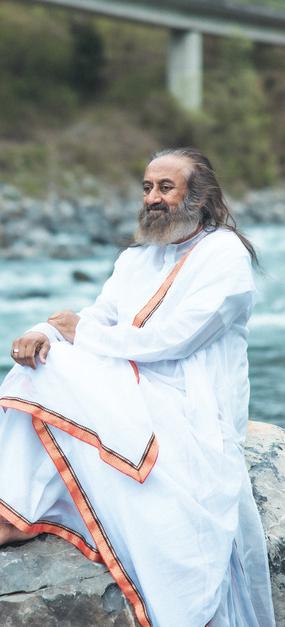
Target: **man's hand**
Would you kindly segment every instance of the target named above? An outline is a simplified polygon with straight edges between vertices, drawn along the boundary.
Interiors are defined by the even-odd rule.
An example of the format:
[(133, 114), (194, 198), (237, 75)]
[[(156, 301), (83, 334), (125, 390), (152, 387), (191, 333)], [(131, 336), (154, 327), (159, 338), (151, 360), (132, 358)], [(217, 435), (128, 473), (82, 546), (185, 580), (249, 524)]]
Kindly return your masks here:
[(62, 334), (65, 339), (71, 343), (74, 341), (76, 327), (80, 319), (78, 315), (73, 312), (69, 310), (64, 311), (60, 312), (54, 314), (48, 318), (48, 323), (54, 327)]
[(11, 352), (11, 356), (14, 360), (14, 361), (23, 366), (28, 366), (36, 370), (36, 356), (38, 355), (39, 359), (42, 364), (45, 364), (47, 355), (50, 349), (50, 343), (48, 338), (45, 334), (38, 332), (32, 332), (32, 331), (13, 341)]

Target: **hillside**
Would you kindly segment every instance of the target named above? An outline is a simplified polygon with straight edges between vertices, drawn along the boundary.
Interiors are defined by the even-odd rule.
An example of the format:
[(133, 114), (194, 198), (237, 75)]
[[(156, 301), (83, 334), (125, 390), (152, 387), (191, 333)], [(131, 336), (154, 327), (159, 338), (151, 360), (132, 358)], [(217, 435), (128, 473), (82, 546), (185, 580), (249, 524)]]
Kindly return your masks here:
[[(82, 176), (94, 174), (119, 186), (124, 186), (126, 177), (140, 179), (145, 160), (152, 151), (162, 146), (192, 144), (198, 146), (210, 156), (223, 183), (231, 193), (240, 194), (249, 187), (257, 188), (273, 185), (284, 175), (285, 105), (285, 48), (255, 45), (243, 40), (204, 37), (204, 107), (200, 114), (190, 114), (179, 108), (165, 90), (165, 63), (168, 41), (167, 31), (56, 10), (2, 1), (0, 9), (0, 181), (13, 183), (31, 195), (42, 196), (54, 191), (64, 193)], [(262, 4), (281, 6), (284, 2), (273, 0)]]

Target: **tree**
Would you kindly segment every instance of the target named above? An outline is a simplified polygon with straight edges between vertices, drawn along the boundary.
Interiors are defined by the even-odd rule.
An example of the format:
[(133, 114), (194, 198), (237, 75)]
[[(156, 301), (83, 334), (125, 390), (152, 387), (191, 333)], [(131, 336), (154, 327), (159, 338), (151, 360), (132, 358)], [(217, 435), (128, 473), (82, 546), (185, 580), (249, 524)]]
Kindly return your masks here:
[(88, 22), (81, 19), (74, 19), (72, 22), (73, 48), (71, 70), (71, 81), (75, 89), (86, 99), (90, 99), (99, 93), (102, 86), (105, 66), (104, 48), (103, 39), (95, 27), (93, 21)]

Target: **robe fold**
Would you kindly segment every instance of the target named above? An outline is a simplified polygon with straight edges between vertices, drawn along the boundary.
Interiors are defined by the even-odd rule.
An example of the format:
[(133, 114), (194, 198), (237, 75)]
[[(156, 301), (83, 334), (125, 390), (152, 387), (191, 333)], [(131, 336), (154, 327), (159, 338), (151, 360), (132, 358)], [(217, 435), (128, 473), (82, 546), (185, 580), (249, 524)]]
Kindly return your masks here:
[(45, 322), (32, 328), (46, 333), (52, 343), (45, 366), (38, 363), (36, 370), (15, 365), (0, 387), (0, 514), (21, 529), (54, 533), (73, 543), (91, 560), (104, 562), (134, 608), (139, 623), (144, 627), (245, 627), (275, 627), (265, 541), (251, 489), (242, 448), (247, 426), (249, 390), (247, 352), (247, 323), (256, 297), (249, 254), (237, 236), (225, 228), (200, 233), (180, 244), (132, 247), (122, 253), (95, 304), (81, 311), (73, 345), (66, 341), (56, 329)]

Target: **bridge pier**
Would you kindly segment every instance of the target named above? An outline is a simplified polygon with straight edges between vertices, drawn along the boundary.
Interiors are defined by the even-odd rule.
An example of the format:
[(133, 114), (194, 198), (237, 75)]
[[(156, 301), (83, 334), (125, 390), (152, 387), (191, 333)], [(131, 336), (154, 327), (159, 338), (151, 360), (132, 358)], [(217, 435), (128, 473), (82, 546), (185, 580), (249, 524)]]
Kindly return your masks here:
[(184, 31), (172, 30), (170, 34), (170, 39), (168, 55), (167, 73), (168, 87), (170, 91), (179, 102), (183, 108), (191, 111), (199, 110), (202, 105), (203, 42), (201, 33), (196, 31)]

